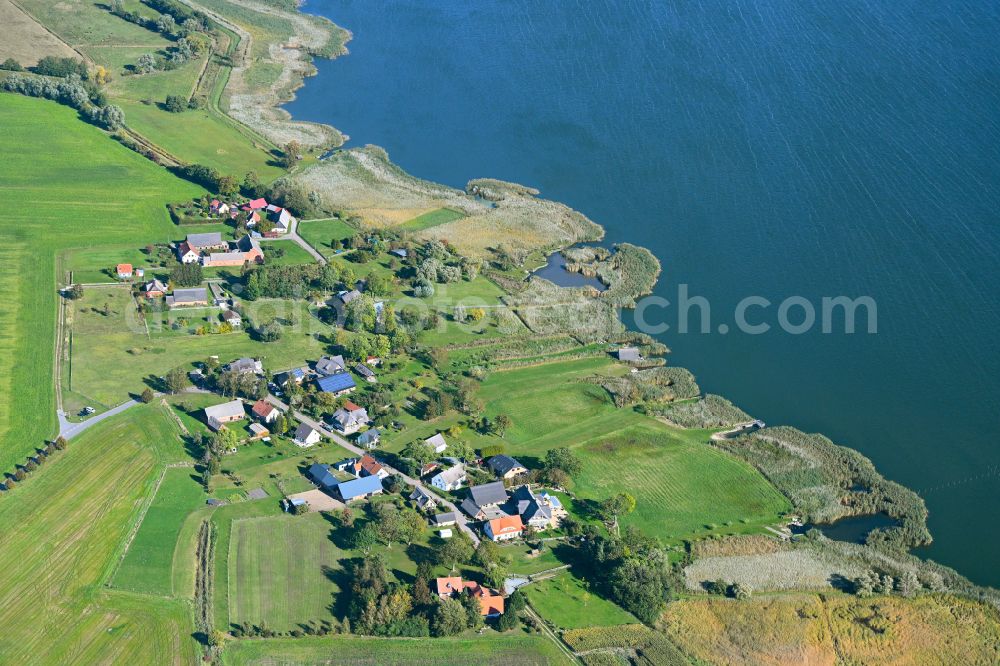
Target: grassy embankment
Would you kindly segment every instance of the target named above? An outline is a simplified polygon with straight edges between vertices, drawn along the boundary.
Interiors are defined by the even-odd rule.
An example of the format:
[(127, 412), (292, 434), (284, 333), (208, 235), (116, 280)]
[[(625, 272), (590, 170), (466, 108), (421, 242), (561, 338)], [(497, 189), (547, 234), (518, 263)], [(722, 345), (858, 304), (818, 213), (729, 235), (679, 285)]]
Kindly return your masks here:
[(346, 663), (375, 663), (386, 666), (415, 666), (431, 663), (443, 666), (463, 666), (470, 664), (541, 666), (570, 663), (566, 656), (548, 639), (538, 635), (517, 635), (430, 639), (388, 639), (353, 637), (314, 638), (242, 641), (230, 643), (223, 654), (223, 664), (230, 666), (279, 663), (286, 664), (308, 664), (329, 662)]
[(108, 139), (100, 130), (80, 122), (75, 111), (51, 102), (2, 93), (0, 97), (0, 154), (5, 155), (0, 167), (0, 188), (6, 204), (0, 214), (0, 224), (8, 231), (0, 251), (0, 288), (7, 296), (0, 308), (0, 328), (7, 332), (0, 341), (0, 460), (0, 470), (8, 470), (55, 433), (55, 408), (52, 381), (57, 299), (56, 254), (64, 248), (120, 243), (142, 244), (170, 239), (176, 227), (167, 218), (164, 202), (196, 196), (200, 189), (170, 175), (143, 158)]
[[(88, 431), (0, 503), (0, 524), (4, 525), (4, 537), (0, 542), (0, 568), (4, 573), (0, 596), (0, 663), (71, 663), (190, 664), (197, 659), (190, 606), (184, 599), (126, 592), (105, 587), (126, 545), (131, 528), (139, 518), (144, 498), (150, 496), (164, 464), (185, 459), (176, 428), (160, 405), (137, 407), (127, 417), (117, 417)], [(171, 554), (174, 546), (163, 538), (161, 545)]]

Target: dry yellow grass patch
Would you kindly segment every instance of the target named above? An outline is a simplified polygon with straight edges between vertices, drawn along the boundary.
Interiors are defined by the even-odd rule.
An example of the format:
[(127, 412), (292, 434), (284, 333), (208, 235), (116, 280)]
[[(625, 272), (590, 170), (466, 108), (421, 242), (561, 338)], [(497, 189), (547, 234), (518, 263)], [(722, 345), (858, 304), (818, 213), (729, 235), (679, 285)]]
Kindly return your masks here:
[(670, 605), (662, 620), (662, 627), (670, 638), (687, 653), (711, 663), (779, 665), (787, 664), (832, 665), (836, 659), (833, 642), (822, 618), (823, 608), (818, 597), (810, 594), (783, 597), (761, 598), (745, 602), (723, 599), (690, 600)]
[(922, 596), (912, 599), (886, 597), (864, 600), (837, 594), (826, 598), (816, 595), (792, 594), (757, 598), (741, 602), (725, 599), (687, 600), (671, 604), (661, 620), (661, 629), (685, 652), (708, 663), (781, 665), (788, 664), (888, 664), (900, 666), (914, 664), (991, 664), (1000, 662), (1000, 616), (992, 606), (947, 595)]
[(5, 37), (0, 42), (0, 61), (12, 58), (25, 67), (34, 66), (43, 56), (79, 57), (78, 53), (56, 37), (9, 0), (0, 0), (0, 26), (3, 26)]
[(897, 597), (864, 600), (842, 597), (829, 603), (829, 616), (841, 658), (847, 663), (894, 665), (925, 664), (1000, 664), (1000, 615), (994, 607), (966, 599), (944, 595), (934, 595), (909, 600)]
[(366, 225), (377, 227), (389, 227), (399, 225), (419, 216), (437, 209), (437, 207), (409, 208), (363, 208), (350, 211), (351, 213), (362, 217)]

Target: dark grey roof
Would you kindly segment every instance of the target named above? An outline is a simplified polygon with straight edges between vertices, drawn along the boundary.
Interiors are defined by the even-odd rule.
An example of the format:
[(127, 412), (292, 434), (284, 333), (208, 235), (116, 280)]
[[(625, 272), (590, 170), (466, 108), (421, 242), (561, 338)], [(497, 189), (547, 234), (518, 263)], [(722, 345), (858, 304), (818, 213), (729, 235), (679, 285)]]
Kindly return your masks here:
[(344, 372), (346, 369), (346, 365), (343, 356), (338, 355), (331, 357), (324, 357), (318, 360), (316, 364), (316, 371), (323, 374), (328, 375), (334, 374), (340, 372)]
[(174, 289), (173, 294), (173, 302), (194, 302), (207, 301), (207, 292), (205, 288), (189, 288), (185, 289)]
[(349, 291), (344, 292), (339, 295), (340, 300), (345, 304), (348, 304), (362, 295), (358, 290), (354, 289)]
[(552, 516), (550, 508), (539, 502), (528, 486), (524, 485), (516, 489), (512, 494), (509, 504), (505, 507), (508, 513), (521, 515), (525, 523), (526, 522), (539, 516), (550, 522)]
[(445, 512), (447, 513), (436, 514), (433, 519), (435, 523), (439, 525), (458, 521), (458, 515), (454, 512)]
[(490, 458), (487, 465), (497, 474), (503, 475), (518, 467), (524, 467), (519, 461), (509, 456), (501, 454)]
[(294, 436), (296, 440), (303, 441), (312, 433), (315, 429), (305, 423), (301, 423), (297, 428)]
[(469, 492), (469, 497), (477, 507), (483, 507), (491, 505), (500, 504), (506, 502), (508, 498), (507, 492), (502, 482), (497, 481), (470, 487)]
[(476, 518), (480, 510), (471, 497), (466, 497), (460, 505), (460, 508), (472, 518)]
[(188, 234), (186, 238), (187, 242), (190, 246), (199, 247), (222, 245), (224, 242), (222, 239), (221, 232), (212, 232), (208, 233)]

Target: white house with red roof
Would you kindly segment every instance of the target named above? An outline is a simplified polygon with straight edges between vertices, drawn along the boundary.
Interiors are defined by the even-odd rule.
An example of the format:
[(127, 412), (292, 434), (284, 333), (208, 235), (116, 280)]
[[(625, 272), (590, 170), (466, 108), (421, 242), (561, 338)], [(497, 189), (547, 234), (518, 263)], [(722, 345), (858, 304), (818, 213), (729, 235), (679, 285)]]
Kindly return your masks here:
[(282, 413), (272, 404), (264, 400), (258, 400), (253, 406), (251, 410), (254, 416), (261, 421), (265, 423), (273, 423)]

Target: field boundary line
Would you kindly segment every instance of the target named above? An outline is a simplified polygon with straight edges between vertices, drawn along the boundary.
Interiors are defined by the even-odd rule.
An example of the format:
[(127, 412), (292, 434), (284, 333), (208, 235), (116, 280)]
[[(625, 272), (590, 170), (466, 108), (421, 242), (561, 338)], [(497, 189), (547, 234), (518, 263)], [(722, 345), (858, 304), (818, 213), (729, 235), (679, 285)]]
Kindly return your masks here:
[[(167, 413), (173, 420), (173, 421), (184, 435), (190, 436), (190, 432), (166, 401), (165, 398), (161, 398), (161, 405)], [(167, 466), (181, 466), (182, 464), (175, 463)], [(184, 466), (188, 466), (188, 463), (183, 463)], [(194, 467), (193, 463), (189, 465)]]
[(532, 606), (529, 602), (526, 606), (527, 613), (534, 618), (541, 628), (544, 634), (556, 644), (563, 654), (567, 656), (572, 663), (580, 663), (579, 659), (573, 651), (556, 635)]
[(112, 581), (117, 574), (145, 518), (147, 513), (159, 490), (167, 471), (167, 466), (163, 466), (154, 487), (145, 500), (139, 514), (133, 524), (122, 548), (122, 552), (117, 558), (115, 565), (103, 584), (106, 587), (113, 588)]
[(96, 63), (92, 60), (75, 46), (70, 44), (44, 24), (36, 17), (25, 9), (18, 0), (11, 0), (9, 2), (55, 39), (80, 56), (83, 61), (92, 64)]

